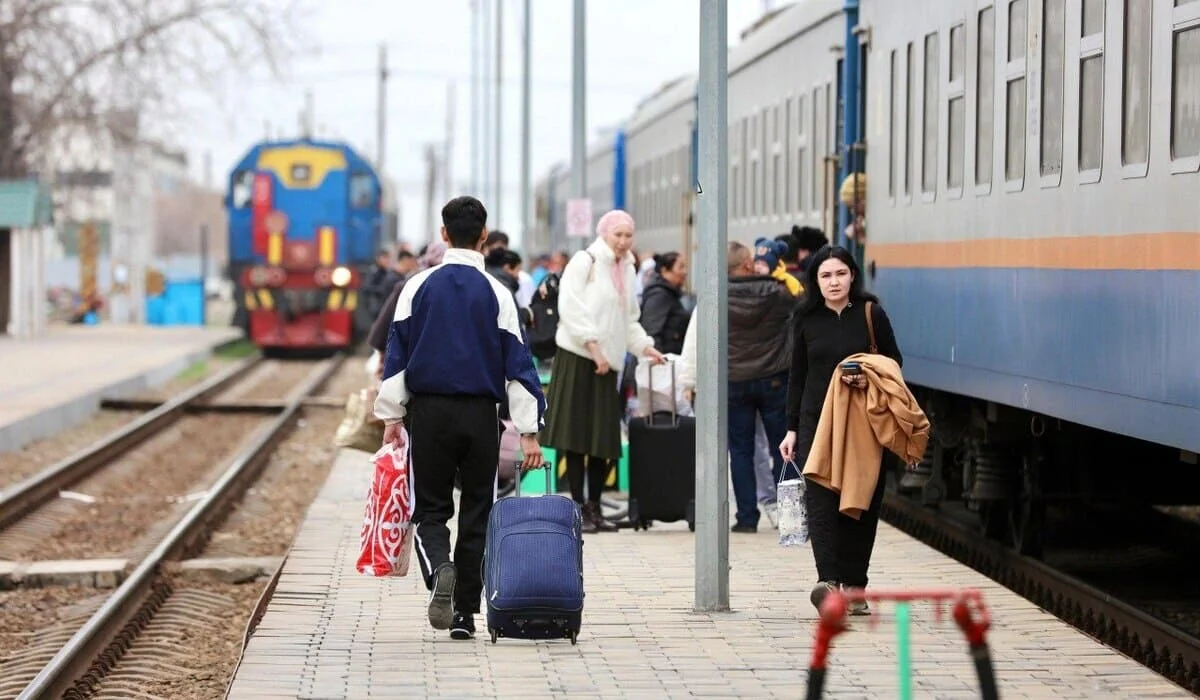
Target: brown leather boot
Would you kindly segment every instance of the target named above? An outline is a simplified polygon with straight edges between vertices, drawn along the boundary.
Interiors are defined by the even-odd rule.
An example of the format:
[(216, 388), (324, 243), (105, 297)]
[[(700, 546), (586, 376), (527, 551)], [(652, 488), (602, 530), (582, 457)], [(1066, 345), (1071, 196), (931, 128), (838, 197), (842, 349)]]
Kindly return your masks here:
[(588, 503), (584, 505), (583, 516), (585, 521), (590, 520), (596, 532), (616, 532), (619, 528), (614, 524), (609, 522), (603, 517), (601, 509), (598, 503)]
[(589, 514), (589, 508), (588, 504), (580, 504), (581, 516), (581, 530), (582, 534), (593, 534), (599, 532)]

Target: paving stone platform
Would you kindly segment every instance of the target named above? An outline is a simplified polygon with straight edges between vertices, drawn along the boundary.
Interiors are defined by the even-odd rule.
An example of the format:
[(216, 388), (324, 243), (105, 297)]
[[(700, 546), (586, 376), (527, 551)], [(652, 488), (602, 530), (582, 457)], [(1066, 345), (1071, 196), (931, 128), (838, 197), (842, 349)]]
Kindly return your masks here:
[[(806, 597), (815, 577), (809, 548), (782, 549), (774, 531), (731, 536), (731, 613), (699, 614), (693, 611), (693, 535), (682, 525), (657, 525), (648, 532), (587, 535), (584, 548), (587, 597), (580, 643), (503, 640), (493, 646), (482, 632), (473, 642), (454, 641), (427, 626), (424, 591), (415, 560), (409, 578), (381, 580), (364, 577), (353, 571), (370, 467), (367, 453), (344, 450), (303, 524), (270, 604), (245, 653), (227, 696), (236, 700), (364, 698), (803, 698), (816, 616)], [(995, 620), (990, 638), (1002, 698), (1185, 698), (1193, 695), (1064, 623), (990, 580), (886, 525), (881, 526), (871, 573), (873, 584), (892, 586), (962, 586), (982, 589)], [(874, 619), (856, 617), (852, 629), (835, 641), (825, 698), (889, 698), (897, 696), (893, 616), (886, 607)], [(915, 603), (912, 618), (914, 698), (978, 698), (975, 676), (960, 631), (949, 621), (936, 625), (930, 606)]]
[(82, 422), (97, 409), (102, 398), (128, 396), (166, 382), (193, 363), (208, 356), (213, 348), (242, 337), (241, 329), (213, 327), (166, 327), (102, 324), (97, 326), (69, 325), (52, 325), (44, 336), (32, 339), (14, 339), (0, 336), (0, 452), (14, 451), (30, 441), (57, 433)]

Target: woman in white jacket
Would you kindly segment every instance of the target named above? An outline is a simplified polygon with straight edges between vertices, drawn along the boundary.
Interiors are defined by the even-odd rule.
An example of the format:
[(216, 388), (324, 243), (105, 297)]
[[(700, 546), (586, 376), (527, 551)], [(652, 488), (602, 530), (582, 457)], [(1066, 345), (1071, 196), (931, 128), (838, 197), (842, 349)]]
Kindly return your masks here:
[[(636, 297), (636, 274), (631, 253), (635, 226), (631, 215), (621, 210), (612, 210), (600, 218), (597, 227), (598, 240), (571, 258), (561, 277), (558, 302), (559, 318), (555, 340), (557, 347), (547, 399), (546, 426), (540, 440), (565, 458), (572, 497), (581, 507), (585, 532), (612, 531), (617, 528), (603, 519), (599, 504), (610, 462), (621, 458), (620, 409), (616, 372), (623, 364), (626, 352), (649, 357), (658, 364), (664, 359), (639, 323), (639, 309)], [(587, 502), (584, 498), (585, 472), (588, 484)]]

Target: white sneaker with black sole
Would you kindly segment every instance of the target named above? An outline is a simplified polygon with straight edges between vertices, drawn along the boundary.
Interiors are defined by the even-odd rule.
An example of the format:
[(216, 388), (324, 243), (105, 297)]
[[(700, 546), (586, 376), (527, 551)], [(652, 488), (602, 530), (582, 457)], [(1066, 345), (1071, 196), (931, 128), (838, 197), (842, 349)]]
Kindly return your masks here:
[(428, 617), (431, 625), (434, 629), (443, 630), (448, 629), (451, 625), (453, 613), (453, 597), (456, 578), (456, 570), (453, 563), (447, 562), (438, 566), (435, 571), (433, 584), (428, 604)]

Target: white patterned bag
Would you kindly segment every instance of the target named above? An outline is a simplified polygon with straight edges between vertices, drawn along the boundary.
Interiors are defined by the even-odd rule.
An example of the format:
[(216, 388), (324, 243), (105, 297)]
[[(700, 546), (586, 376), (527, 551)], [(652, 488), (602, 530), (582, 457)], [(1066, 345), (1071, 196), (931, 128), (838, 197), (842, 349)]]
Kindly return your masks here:
[[(778, 526), (781, 545), (785, 547), (800, 546), (808, 542), (808, 529), (806, 507), (804, 498), (805, 490), (804, 477), (795, 463), (789, 460), (785, 462), (777, 488)], [(798, 478), (786, 479), (789, 465), (796, 473)]]

